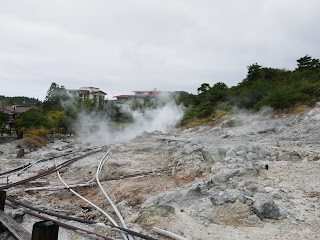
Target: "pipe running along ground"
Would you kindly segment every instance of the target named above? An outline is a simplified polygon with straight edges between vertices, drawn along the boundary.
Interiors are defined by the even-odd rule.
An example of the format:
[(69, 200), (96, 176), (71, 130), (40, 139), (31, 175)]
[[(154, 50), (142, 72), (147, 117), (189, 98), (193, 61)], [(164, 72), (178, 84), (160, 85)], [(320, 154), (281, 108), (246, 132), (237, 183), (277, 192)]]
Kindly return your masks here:
[[(101, 172), (102, 168), (102, 167), (107, 160), (107, 158), (106, 158), (113, 149), (114, 148), (110, 148), (107, 152), (102, 158), (99, 164), (96, 174), (96, 180), (99, 187), (102, 192), (106, 198), (109, 202), (119, 219), (121, 223), (123, 228), (128, 229), (128, 228), (121, 214), (113, 202), (107, 194), (101, 184), (99, 178), (99, 173)], [(128, 235), (129, 240), (133, 240), (133, 237), (130, 235)]]
[(30, 181), (43, 177), (55, 172), (69, 165), (74, 162), (91, 155), (101, 151), (103, 149), (101, 148), (97, 150), (95, 150), (93, 151), (83, 155), (77, 157), (66, 161), (48, 170), (29, 178), (24, 179), (4, 186), (0, 187), (0, 191), (23, 184)]
[[(87, 230), (76, 227), (62, 222), (43, 216), (28, 210), (25, 210), (27, 214), (31, 215), (40, 219), (54, 222), (58, 225), (64, 228), (68, 229), (84, 234), (88, 236), (97, 238), (98, 239), (111, 240), (115, 240), (104, 236)], [(14, 208), (14, 209), (18, 208), (14, 205), (9, 203), (7, 203), (8, 206)]]
[[(75, 221), (86, 224), (94, 225), (95, 224), (99, 226), (103, 225), (109, 227), (126, 232), (132, 235), (139, 237), (143, 239), (150, 240), (158, 240), (154, 238), (148, 236), (131, 230), (118, 227), (103, 223), (100, 223), (96, 221), (81, 219), (83, 218), (77, 218), (59, 214), (54, 213), (38, 208), (36, 208), (16, 200), (9, 197), (6, 198), (6, 199), (11, 202), (22, 207), (30, 209), (37, 212), (46, 214), (52, 216), (68, 220)], [(12, 204), (6, 203), (7, 205), (11, 207)], [(17, 208), (16, 206), (13, 207)]]
[[(109, 221), (115, 226), (119, 227), (117, 223), (104, 211), (99, 207), (79, 194), (69, 187), (69, 186), (62, 178), (59, 172), (59, 170), (56, 170), (57, 174), (61, 182), (65, 185), (67, 189), (75, 195), (83, 200), (95, 208), (108, 218)], [(124, 240), (128, 240), (126, 234), (122, 233), (121, 234)], [(56, 163), (56, 160), (55, 161)]]
[[(71, 151), (73, 152), (66, 153), (61, 155), (48, 158), (37, 160), (36, 162), (32, 163), (28, 163), (15, 168), (4, 172), (0, 173), (0, 177), (6, 177), (8, 174), (9, 176), (13, 175), (13, 173), (18, 174), (20, 173), (18, 171), (22, 172), (34, 165), (40, 163), (52, 160), (56, 158), (64, 157), (75, 153), (79, 152), (81, 151)], [(18, 173), (16, 173), (17, 171)], [(10, 173), (11, 175), (9, 175)]]

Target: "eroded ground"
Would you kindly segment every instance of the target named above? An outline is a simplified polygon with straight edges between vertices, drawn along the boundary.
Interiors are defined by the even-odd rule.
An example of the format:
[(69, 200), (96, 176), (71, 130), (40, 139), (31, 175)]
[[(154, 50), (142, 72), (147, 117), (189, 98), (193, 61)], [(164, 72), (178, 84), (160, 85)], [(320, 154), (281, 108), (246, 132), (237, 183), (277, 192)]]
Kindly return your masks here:
[[(320, 143), (320, 109), (316, 108), (308, 112), (298, 115), (286, 116), (237, 114), (219, 119), (219, 124), (211, 123), (200, 127), (167, 133), (157, 132), (141, 134), (131, 141), (111, 145), (100, 152), (80, 160), (61, 170), (61, 176), (68, 184), (83, 183), (87, 182), (95, 176), (99, 162), (109, 147), (113, 148), (99, 176), (105, 190), (117, 205), (130, 229), (161, 239), (169, 239), (154, 232), (152, 226), (165, 229), (188, 239), (210, 240), (215, 239), (316, 239), (320, 234)], [(105, 217), (66, 189), (54, 190), (38, 190), (33, 188), (40, 186), (48, 187), (62, 185), (55, 173), (43, 178), (44, 183), (29, 184), (6, 190), (8, 195), (30, 205), (73, 216), (105, 222)], [(76, 157), (93, 148), (93, 144), (87, 143), (81, 139), (70, 138), (49, 143), (45, 147), (31, 152), (27, 149), (24, 157), (17, 159), (18, 144), (23, 148), (23, 143), (18, 141), (1, 145), (1, 173), (26, 163), (70, 152), (70, 155), (57, 159), (58, 163)], [(116, 219), (110, 206), (96, 184), (84, 187), (75, 187), (74, 190), (95, 203)], [(9, 181), (13, 182), (36, 174), (53, 166), (55, 161), (51, 160), (31, 167), (18, 176), (15, 174), (9, 177)], [(106, 235), (115, 239), (123, 239), (115, 231), (101, 227), (86, 226), (72, 222), (77, 225)], [(60, 230), (60, 239), (87, 239), (87, 237), (70, 231)], [(26, 215), (23, 225), (31, 232), (33, 221), (39, 221)], [(7, 177), (0, 179), (4, 185), (7, 181)]]

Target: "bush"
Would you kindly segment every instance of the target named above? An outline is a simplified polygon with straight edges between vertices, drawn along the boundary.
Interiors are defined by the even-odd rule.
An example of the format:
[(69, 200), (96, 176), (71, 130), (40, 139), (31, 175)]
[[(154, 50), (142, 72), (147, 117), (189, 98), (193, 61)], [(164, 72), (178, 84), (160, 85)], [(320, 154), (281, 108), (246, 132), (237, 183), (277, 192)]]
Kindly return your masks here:
[(37, 136), (47, 136), (50, 132), (49, 130), (43, 129), (38, 129), (36, 130), (30, 130), (25, 132), (25, 136), (30, 136), (28, 137)]
[(23, 144), (27, 147), (36, 147), (40, 148), (46, 145), (46, 140), (44, 138), (37, 136), (30, 136), (32, 137), (28, 137), (23, 140)]

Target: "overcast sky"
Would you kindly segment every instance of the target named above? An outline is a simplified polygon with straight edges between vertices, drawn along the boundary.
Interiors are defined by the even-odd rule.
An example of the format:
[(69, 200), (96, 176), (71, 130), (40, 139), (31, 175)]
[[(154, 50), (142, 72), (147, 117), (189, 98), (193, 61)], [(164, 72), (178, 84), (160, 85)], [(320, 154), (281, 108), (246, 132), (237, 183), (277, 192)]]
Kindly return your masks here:
[(320, 0), (156, 0), (56, 0), (52, 1), (34, 0), (0, 0), (0, 95), (11, 96), (25, 96), (38, 98), (43, 101), (52, 81), (69, 89), (91, 86), (97, 87), (108, 93), (108, 98), (118, 94), (129, 94), (135, 90), (150, 90), (154, 88), (171, 91), (182, 90), (195, 93), (198, 87), (205, 82), (212, 85), (220, 81), (230, 86), (234, 86), (245, 78), (247, 71), (246, 66), (256, 62), (266, 67), (284, 68), (292, 70), (296, 67), (296, 60), (308, 54), (314, 58), (320, 58)]

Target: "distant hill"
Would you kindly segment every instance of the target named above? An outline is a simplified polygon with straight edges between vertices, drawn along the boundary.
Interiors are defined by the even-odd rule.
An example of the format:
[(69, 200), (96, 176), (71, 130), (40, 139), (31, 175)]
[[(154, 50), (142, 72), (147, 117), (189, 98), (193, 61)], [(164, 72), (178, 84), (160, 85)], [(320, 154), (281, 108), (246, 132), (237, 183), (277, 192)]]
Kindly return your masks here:
[(33, 106), (41, 104), (41, 100), (40, 102), (38, 99), (26, 97), (24, 96), (8, 97), (1, 95), (0, 96), (0, 104), (3, 105), (18, 105)]

